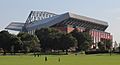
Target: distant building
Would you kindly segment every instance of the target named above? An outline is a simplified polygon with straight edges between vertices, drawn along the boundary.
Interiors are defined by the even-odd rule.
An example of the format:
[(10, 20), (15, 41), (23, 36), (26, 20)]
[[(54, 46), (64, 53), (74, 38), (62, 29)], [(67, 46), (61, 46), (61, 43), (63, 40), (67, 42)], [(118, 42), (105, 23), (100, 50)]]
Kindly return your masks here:
[(92, 38), (94, 43), (99, 43), (97, 42), (108, 40), (112, 40), (113, 37), (112, 36), (110, 33), (106, 32), (105, 31), (108, 26), (108, 23), (103, 21), (87, 17), (83, 16), (68, 12), (63, 14), (57, 15), (57, 14), (41, 11), (31, 11), (31, 12), (27, 19), (25, 23), (21, 23), (15, 22), (10, 23), (5, 29), (18, 31), (23, 32), (27, 32), (31, 34), (34, 34), (35, 30), (38, 29), (46, 27), (53, 27), (65, 32), (69, 33), (70, 32), (77, 28), (80, 32), (82, 32), (86, 29), (90, 29), (90, 31), (89, 32)]

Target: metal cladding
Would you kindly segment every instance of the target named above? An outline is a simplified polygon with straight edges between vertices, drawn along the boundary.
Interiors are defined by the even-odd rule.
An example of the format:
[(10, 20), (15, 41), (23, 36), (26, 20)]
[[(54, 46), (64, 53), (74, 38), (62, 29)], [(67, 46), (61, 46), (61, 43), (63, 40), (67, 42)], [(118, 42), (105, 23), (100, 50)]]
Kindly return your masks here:
[(22, 29), (24, 25), (24, 23), (13, 22), (9, 24), (5, 29), (13, 30), (18, 31), (22, 31)]
[[(53, 25), (61, 23), (62, 24), (75, 26), (87, 28), (100, 30), (102, 31), (106, 31), (104, 30), (108, 27), (108, 23), (103, 21), (98, 20), (91, 18), (75, 14), (71, 13), (68, 12), (63, 14), (59, 15), (52, 13), (41, 11), (31, 11), (31, 12), (26, 21), (25, 24), (24, 23), (17, 25), (20, 23), (16, 23), (16, 24), (15, 26), (11, 25), (16, 22), (14, 22), (12, 23), (5, 28), (8, 29), (19, 31), (22, 29), (23, 29), (23, 28), (20, 28), (23, 27), (23, 24), (24, 24), (24, 28), (26, 28), (29, 32), (30, 31), (36, 29), (40, 29), (40, 28), (53, 26)], [(22, 26), (20, 27), (20, 26), (20, 25)]]
[(30, 14), (27, 19), (25, 23), (21, 23), (13, 22), (6, 27), (5, 29), (14, 30), (23, 32), (27, 32), (33, 34), (34, 34), (35, 30), (38, 29), (48, 27), (54, 27), (61, 30), (62, 31), (64, 31), (68, 33), (75, 29), (76, 27), (79, 31), (80, 29), (80, 32), (84, 31), (86, 29), (90, 29), (90, 32), (89, 32), (94, 41), (94, 43), (98, 42), (102, 40), (112, 40), (112, 35), (110, 35), (110, 33), (105, 32), (106, 28), (108, 27), (108, 23), (103, 21), (91, 18), (84, 16), (79, 15), (72, 13), (68, 12), (63, 14), (58, 15), (56, 14), (43, 11), (31, 11)]
[(32, 23), (36, 21), (41, 20), (55, 16), (56, 16), (56, 14), (43, 11), (31, 11), (31, 12), (26, 21), (26, 23)]

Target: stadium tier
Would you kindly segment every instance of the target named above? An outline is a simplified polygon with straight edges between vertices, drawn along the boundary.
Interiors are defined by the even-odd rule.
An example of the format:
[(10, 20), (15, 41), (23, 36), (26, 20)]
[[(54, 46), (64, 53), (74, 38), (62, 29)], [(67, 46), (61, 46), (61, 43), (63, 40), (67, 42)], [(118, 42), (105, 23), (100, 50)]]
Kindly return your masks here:
[(90, 29), (90, 31), (89, 32), (94, 42), (95, 43), (106, 40), (112, 40), (112, 35), (110, 33), (106, 32), (105, 31), (108, 26), (108, 23), (103, 21), (91, 18), (84, 16), (79, 15), (72, 13), (68, 12), (63, 14), (58, 15), (56, 14), (43, 11), (31, 11), (31, 12), (27, 19), (25, 23), (13, 22), (8, 25), (5, 29), (18, 31), (23, 32), (27, 32), (31, 34), (34, 34), (35, 30), (38, 29), (48, 27), (53, 27), (64, 32), (65, 32), (69, 33), (75, 29), (77, 29), (81, 32), (82, 32), (86, 29)]

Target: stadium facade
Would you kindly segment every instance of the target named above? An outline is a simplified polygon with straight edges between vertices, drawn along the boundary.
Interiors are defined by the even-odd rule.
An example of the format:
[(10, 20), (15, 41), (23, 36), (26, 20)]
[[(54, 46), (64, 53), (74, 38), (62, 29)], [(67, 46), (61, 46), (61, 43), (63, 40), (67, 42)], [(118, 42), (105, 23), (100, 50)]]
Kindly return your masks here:
[(27, 32), (31, 34), (34, 34), (35, 30), (38, 29), (48, 27), (53, 27), (60, 30), (68, 33), (74, 30), (74, 29), (78, 29), (81, 33), (82, 32), (86, 29), (90, 29), (90, 31), (89, 32), (94, 42), (95, 43), (99, 43), (97, 42), (108, 40), (112, 40), (113, 37), (112, 36), (110, 33), (106, 32), (105, 31), (108, 26), (108, 23), (103, 21), (87, 17), (83, 16), (68, 12), (63, 14), (58, 15), (56, 14), (43, 11), (31, 11), (25, 23), (15, 22), (10, 23), (5, 29), (18, 31), (23, 32)]

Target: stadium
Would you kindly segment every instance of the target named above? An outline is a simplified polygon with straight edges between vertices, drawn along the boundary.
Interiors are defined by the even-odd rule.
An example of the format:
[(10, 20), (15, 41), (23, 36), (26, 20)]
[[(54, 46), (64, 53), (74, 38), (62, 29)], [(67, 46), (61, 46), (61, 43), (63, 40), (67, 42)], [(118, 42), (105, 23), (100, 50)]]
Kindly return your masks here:
[[(61, 14), (57, 15), (59, 14), (56, 14), (44, 11), (31, 11), (25, 23), (17, 22), (11, 22), (5, 29), (18, 31), (23, 32), (27, 32), (31, 34), (34, 34), (35, 32), (35, 30), (47, 27), (53, 27), (64, 32), (69, 33), (75, 29), (80, 30), (78, 31), (82, 32), (86, 29), (90, 29), (89, 34), (90, 34), (92, 38), (94, 43), (98, 43), (99, 42), (108, 40), (112, 40), (113, 39), (111, 34), (107, 32), (104, 31), (107, 29), (108, 25), (108, 23), (103, 21), (88, 17), (79, 15), (72, 13), (69, 12)], [(96, 45), (98, 44), (94, 44)]]

